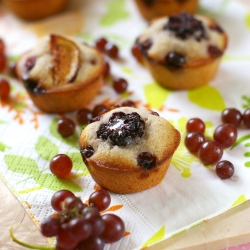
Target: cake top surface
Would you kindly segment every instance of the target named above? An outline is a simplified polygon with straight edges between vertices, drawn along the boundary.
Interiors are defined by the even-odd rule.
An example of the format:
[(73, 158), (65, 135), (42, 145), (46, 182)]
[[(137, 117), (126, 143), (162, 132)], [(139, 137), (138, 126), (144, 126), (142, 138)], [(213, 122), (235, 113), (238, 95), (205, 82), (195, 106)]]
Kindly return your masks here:
[[(156, 161), (159, 163), (169, 158), (176, 149), (179, 144), (180, 138), (180, 134), (165, 118), (157, 116), (154, 112), (144, 109), (140, 109), (128, 107), (120, 107), (122, 108), (117, 108), (106, 113), (102, 116), (101, 120), (90, 124), (82, 131), (80, 138), (80, 147), (83, 149), (90, 145), (92, 146), (95, 152), (91, 158), (92, 161), (101, 162), (107, 167), (116, 168), (132, 169), (137, 166), (138, 168), (136, 160), (138, 155), (143, 152), (148, 152), (156, 157)], [(109, 123), (113, 118), (114, 114), (118, 114), (123, 113), (124, 118), (133, 115), (137, 116), (136, 124), (140, 120), (137, 133), (134, 137), (129, 135), (126, 142), (120, 144), (116, 143), (106, 135), (106, 138), (98, 135), (102, 126)], [(124, 127), (120, 125), (125, 121), (121, 119), (117, 119), (114, 123), (111, 124), (111, 129), (116, 130), (116, 134), (123, 133), (118, 129)]]
[[(148, 27), (138, 39), (138, 41), (142, 48), (147, 51), (147, 56), (152, 59), (158, 61), (164, 61), (166, 56), (171, 52), (175, 52), (184, 56), (187, 63), (194, 60), (198, 60), (212, 56), (217, 56), (222, 54), (224, 52), (226, 45), (226, 35), (220, 27), (211, 19), (207, 17), (199, 15), (191, 15), (183, 12), (183, 13), (177, 15), (173, 15), (169, 17), (163, 17), (152, 21)], [(214, 52), (214, 55), (210, 54)]]
[[(39, 82), (47, 89), (56, 88), (56, 87), (65, 88), (72, 86), (72, 85), (66, 83), (75, 83), (73, 84), (88, 82), (95, 79), (102, 72), (103, 62), (102, 56), (100, 54), (96, 49), (89, 46), (71, 38), (54, 35), (50, 35), (43, 38), (29, 51), (22, 56), (19, 61), (18, 64), (22, 75), (27, 75), (28, 78)], [(71, 77), (60, 76), (67, 73), (71, 74)]]

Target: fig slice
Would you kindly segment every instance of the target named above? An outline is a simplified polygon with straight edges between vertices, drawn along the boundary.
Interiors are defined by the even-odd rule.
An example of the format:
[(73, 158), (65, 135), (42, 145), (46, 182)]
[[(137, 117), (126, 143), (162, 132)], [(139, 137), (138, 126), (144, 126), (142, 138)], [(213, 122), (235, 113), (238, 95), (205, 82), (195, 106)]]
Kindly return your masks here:
[(61, 36), (52, 34), (50, 37), (50, 52), (53, 58), (53, 66), (52, 71), (53, 75), (54, 83), (55, 86), (62, 85), (73, 81), (75, 78), (77, 74), (79, 68), (80, 62), (80, 51), (76, 43)]

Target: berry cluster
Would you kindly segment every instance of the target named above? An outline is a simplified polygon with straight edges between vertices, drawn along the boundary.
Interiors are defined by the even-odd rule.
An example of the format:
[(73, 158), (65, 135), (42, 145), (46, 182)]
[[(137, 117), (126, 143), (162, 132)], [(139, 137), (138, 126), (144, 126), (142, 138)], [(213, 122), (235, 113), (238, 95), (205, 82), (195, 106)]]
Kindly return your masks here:
[(99, 190), (94, 192), (89, 196), (88, 205), (84, 204), (79, 197), (76, 197), (71, 191), (65, 190), (60, 190), (53, 194), (51, 201), (52, 208), (57, 212), (44, 219), (40, 224), (41, 232), (45, 237), (56, 237), (56, 249), (61, 250), (88, 250), (92, 249), (99, 250), (103, 249), (106, 243), (110, 243), (118, 241), (124, 236), (125, 230), (125, 226), (123, 220), (115, 214), (107, 213), (101, 215), (101, 212), (105, 210), (110, 206), (111, 198), (108, 192), (104, 190)]
[(164, 29), (169, 30), (175, 33), (176, 37), (177, 37), (184, 40), (189, 38), (190, 37), (194, 37), (197, 41), (201, 41), (201, 40), (206, 38), (205, 30), (203, 25), (202, 22), (196, 19), (191, 15), (187, 13), (183, 12), (182, 13), (170, 16), (168, 21), (164, 27)]
[(105, 123), (101, 124), (99, 129), (97, 132), (97, 137), (103, 139), (103, 140), (107, 140), (109, 139), (113, 145), (124, 146), (128, 145), (134, 142), (139, 138), (143, 136), (145, 127), (145, 122), (141, 118), (139, 114), (135, 112), (133, 112), (130, 114), (126, 114), (122, 112), (114, 112), (110, 118), (109, 119), (108, 123)]
[(102, 52), (103, 52), (111, 58), (113, 59), (117, 59), (119, 56), (119, 51), (118, 47), (114, 44), (108, 41), (106, 38), (102, 37), (98, 39), (97, 40), (95, 44), (96, 48)]
[(237, 138), (237, 126), (238, 128), (243, 120), (244, 127), (250, 128), (250, 108), (246, 109), (243, 114), (238, 110), (234, 108), (228, 108), (222, 111), (221, 118), (223, 124), (219, 125), (215, 130), (213, 136), (213, 140), (206, 140), (204, 135), (205, 129), (205, 125), (203, 121), (198, 118), (193, 118), (189, 120), (186, 125), (187, 133), (184, 143), (188, 150), (193, 153), (197, 153), (199, 158), (204, 165), (216, 164), (216, 174), (222, 179), (226, 179), (231, 177), (234, 173), (234, 167), (232, 163), (228, 161), (219, 161), (222, 157), (223, 153), (223, 148), (228, 148), (232, 146), (235, 142)]

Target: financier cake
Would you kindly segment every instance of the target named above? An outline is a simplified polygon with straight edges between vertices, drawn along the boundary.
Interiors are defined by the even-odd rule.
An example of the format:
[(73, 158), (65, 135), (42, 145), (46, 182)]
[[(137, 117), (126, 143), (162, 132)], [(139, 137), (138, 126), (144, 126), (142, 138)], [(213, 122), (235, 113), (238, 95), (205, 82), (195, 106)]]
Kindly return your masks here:
[(179, 13), (184, 11), (188, 13), (193, 13), (197, 10), (198, 4), (198, 0), (135, 0), (136, 5), (144, 19), (148, 21), (152, 20), (153, 19), (161, 17)]
[(180, 142), (180, 133), (167, 120), (160, 116), (155, 112), (148, 110), (129, 107), (120, 107), (112, 110), (100, 116), (95, 122), (91, 123), (82, 131), (79, 141), (81, 155), (93, 179), (102, 187), (116, 193), (132, 193), (145, 190), (155, 186), (161, 182), (167, 171), (173, 155), (177, 148)]
[(102, 85), (104, 64), (102, 54), (96, 49), (85, 44), (79, 42), (68, 37), (52, 34), (43, 39), (32, 49), (21, 56), (17, 63), (17, 71), (18, 77), (22, 80), (27, 91), (34, 104), (43, 111), (57, 113), (73, 111), (83, 108), (95, 97)]
[(216, 74), (223, 54), (227, 45), (227, 35), (215, 21), (208, 17), (197, 15), (193, 15), (183, 12), (182, 13), (160, 18), (152, 21), (147, 29), (137, 38), (135, 45), (141, 54), (142, 60), (151, 73), (154, 79), (160, 84), (165, 87), (178, 90), (185, 89), (190, 89), (199, 87), (209, 83), (213, 79)]

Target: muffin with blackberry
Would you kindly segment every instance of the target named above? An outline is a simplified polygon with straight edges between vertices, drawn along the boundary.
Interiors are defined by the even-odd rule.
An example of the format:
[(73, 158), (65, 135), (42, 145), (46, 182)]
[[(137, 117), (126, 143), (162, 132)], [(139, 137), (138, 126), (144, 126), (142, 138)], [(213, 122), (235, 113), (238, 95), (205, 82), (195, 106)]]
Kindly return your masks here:
[(148, 110), (129, 107), (121, 107), (112, 110), (100, 116), (98, 120), (88, 125), (81, 133), (79, 142), (81, 155), (93, 179), (102, 187), (116, 193), (132, 193), (145, 190), (155, 186), (161, 182), (165, 175), (170, 164), (172, 157), (180, 142), (180, 133), (165, 119), (161, 117), (155, 112)]
[(198, 5), (198, 0), (135, 0), (136, 5), (138, 8), (142, 16), (148, 21), (152, 20), (153, 19), (161, 17), (179, 13), (184, 11), (191, 14), (195, 13), (196, 10)]
[(21, 56), (17, 63), (17, 72), (18, 76), (24, 84), (31, 99), (37, 107), (46, 112), (67, 112), (82, 109), (95, 97), (102, 85), (103, 74), (104, 66), (102, 54), (96, 49), (79, 42), (68, 37), (52, 34), (39, 41), (35, 47)]
[(136, 46), (140, 51), (143, 61), (155, 80), (160, 84), (171, 89), (190, 89), (202, 86), (209, 83), (212, 80), (216, 73), (222, 57), (227, 45), (227, 35), (215, 21), (208, 17), (197, 15), (191, 15), (182, 11), (182, 13), (168, 17), (159, 18), (151, 22), (149, 26), (142, 35), (140, 35), (136, 41)]

